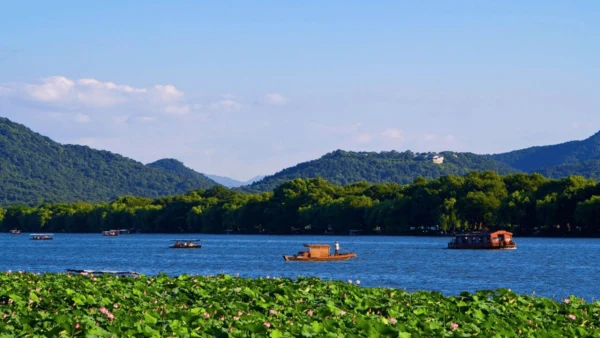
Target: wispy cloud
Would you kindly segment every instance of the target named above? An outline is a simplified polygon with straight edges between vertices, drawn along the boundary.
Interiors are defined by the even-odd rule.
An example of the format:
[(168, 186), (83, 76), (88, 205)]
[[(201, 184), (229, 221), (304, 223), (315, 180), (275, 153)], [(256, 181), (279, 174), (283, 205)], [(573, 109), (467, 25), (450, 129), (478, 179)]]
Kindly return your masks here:
[(219, 110), (228, 111), (226, 112), (238, 111), (242, 109), (242, 104), (235, 100), (231, 99), (225, 99), (212, 103), (210, 106), (211, 109), (215, 110)]
[(264, 103), (272, 105), (283, 105), (287, 103), (289, 101), (284, 96), (278, 93), (268, 93), (264, 95), (263, 100)]

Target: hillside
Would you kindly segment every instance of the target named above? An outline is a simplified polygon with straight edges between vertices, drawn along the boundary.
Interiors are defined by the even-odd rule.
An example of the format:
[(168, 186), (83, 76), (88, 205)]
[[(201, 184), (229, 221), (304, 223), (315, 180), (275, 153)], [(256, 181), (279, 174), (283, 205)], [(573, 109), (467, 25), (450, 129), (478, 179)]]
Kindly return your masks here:
[(600, 159), (596, 159), (594, 160), (590, 160), (573, 163), (558, 165), (546, 168), (536, 169), (535, 172), (537, 172), (548, 178), (563, 178), (572, 175), (576, 175), (594, 179), (600, 182)]
[(366, 181), (371, 183), (392, 182), (403, 184), (410, 183), (420, 176), (431, 179), (450, 174), (461, 175), (474, 171), (492, 170), (502, 174), (517, 172), (510, 167), (485, 156), (468, 153), (443, 152), (439, 154), (445, 157), (444, 164), (436, 164), (427, 158), (427, 154), (415, 154), (409, 151), (400, 153), (395, 151), (376, 153), (378, 152), (350, 152), (338, 150), (327, 154), (316, 160), (305, 162), (283, 170), (250, 185), (238, 189), (242, 191), (255, 192), (270, 191), (282, 183), (297, 178), (313, 178), (320, 177), (332, 183), (342, 185), (360, 181)]
[(70, 145), (62, 145), (6, 118), (0, 118), (0, 205), (33, 204), (44, 202), (95, 201), (107, 201), (119, 196), (132, 195), (155, 197), (183, 193), (193, 189), (206, 188), (217, 184), (200, 174), (194, 177), (177, 173), (170, 173), (156, 167), (148, 166), (123, 156), (106, 151), (95, 150), (86, 146)]
[[(592, 172), (585, 168), (581, 162), (591, 160), (600, 159), (600, 132), (584, 140), (578, 141), (572, 141), (556, 145), (538, 146), (489, 156), (493, 159), (506, 164), (522, 171), (529, 172), (537, 171), (544, 172), (563, 173), (558, 177), (562, 177), (573, 174), (577, 174), (577, 172), (568, 172), (569, 168), (578, 171), (587, 172), (589, 177), (600, 175), (600, 171), (597, 170)], [(560, 168), (552, 169), (555, 166), (560, 166)]]
[(195, 182), (201, 187), (205, 188), (213, 186), (217, 183), (206, 176), (191, 169), (187, 167), (181, 162), (175, 159), (162, 159), (146, 165), (147, 167), (156, 168), (162, 170), (167, 173), (175, 175), (181, 178)]

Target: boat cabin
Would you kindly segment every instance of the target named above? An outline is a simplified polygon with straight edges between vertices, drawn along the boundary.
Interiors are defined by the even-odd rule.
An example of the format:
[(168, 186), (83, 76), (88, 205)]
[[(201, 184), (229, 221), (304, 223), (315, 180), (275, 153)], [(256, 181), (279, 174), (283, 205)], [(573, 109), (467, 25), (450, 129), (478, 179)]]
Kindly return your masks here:
[(496, 231), (495, 232), (479, 231), (468, 233), (463, 233), (455, 235), (455, 238), (448, 243), (448, 249), (516, 249), (516, 244), (513, 240), (512, 233), (504, 230)]
[(40, 233), (36, 234), (30, 234), (30, 239), (33, 240), (53, 240), (54, 236), (54, 234), (48, 233)]
[(172, 240), (175, 242), (172, 246), (169, 246), (169, 248), (182, 249), (198, 249), (202, 247), (202, 243), (201, 240), (197, 239), (180, 239), (176, 240)]
[(300, 251), (298, 254), (299, 256), (315, 258), (322, 258), (329, 257), (330, 255), (330, 245), (326, 244), (304, 244), (303, 246), (309, 249), (307, 250), (309, 251)]

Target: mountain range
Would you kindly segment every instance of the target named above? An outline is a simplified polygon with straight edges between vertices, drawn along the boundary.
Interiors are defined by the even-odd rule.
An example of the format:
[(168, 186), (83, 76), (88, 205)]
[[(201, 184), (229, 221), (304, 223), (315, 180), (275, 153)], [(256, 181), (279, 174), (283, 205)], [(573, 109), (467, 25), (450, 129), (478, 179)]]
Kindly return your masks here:
[(357, 152), (337, 150), (311, 161), (300, 163), (270, 176), (260, 177), (244, 182), (217, 175), (204, 175), (186, 167), (182, 162), (174, 159), (163, 159), (146, 165), (114, 153), (77, 145), (62, 145), (5, 118), (0, 118), (0, 205), (26, 204), (31, 205), (44, 202), (107, 201), (123, 195), (134, 195), (152, 197), (181, 194), (194, 189), (205, 189), (219, 184), (246, 192), (258, 192), (271, 191), (281, 183), (297, 178), (321, 177), (335, 184), (347, 184), (359, 181), (375, 183), (383, 182), (410, 183), (418, 177), (433, 178), (451, 174), (462, 175), (472, 171), (492, 170), (502, 174), (521, 172), (537, 172), (549, 178), (559, 178), (571, 175), (581, 175), (589, 178), (600, 179), (600, 132), (584, 140), (552, 145), (527, 148), (500, 154), (484, 155), (457, 152), (421, 153), (391, 151), (387, 152)]
[(222, 176), (205, 174), (207, 177), (220, 184), (226, 187), (230, 188), (234, 188), (252, 184), (253, 183), (259, 181), (265, 177), (266, 176), (257, 176), (247, 181), (240, 181), (227, 177)]
[(185, 167), (181, 162), (173, 160), (163, 160), (147, 165), (111, 152), (92, 149), (86, 146), (74, 145), (63, 145), (36, 133), (22, 125), (12, 122), (5, 118), (0, 118), (0, 205), (26, 204), (30, 205), (46, 202), (61, 202), (84, 201), (94, 202), (110, 200), (123, 195), (135, 195), (153, 197), (181, 194), (193, 189), (208, 188), (218, 184), (203, 175)]

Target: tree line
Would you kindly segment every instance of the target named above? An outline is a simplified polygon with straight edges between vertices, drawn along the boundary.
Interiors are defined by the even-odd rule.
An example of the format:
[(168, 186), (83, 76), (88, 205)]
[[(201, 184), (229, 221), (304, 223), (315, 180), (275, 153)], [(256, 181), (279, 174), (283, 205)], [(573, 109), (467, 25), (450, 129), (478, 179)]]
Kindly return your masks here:
[(256, 194), (241, 193), (219, 186), (203, 190), (194, 190), (182, 195), (152, 199), (143, 197), (127, 196), (118, 198), (109, 203), (61, 203), (43, 204), (34, 207), (13, 206), (0, 210), (0, 230), (19, 229), (26, 232), (66, 232), (85, 233), (113, 229), (135, 229), (144, 233), (185, 233), (304, 234), (348, 234), (351, 229), (367, 234), (415, 234), (430, 233), (434, 234), (500, 228), (509, 230), (519, 235), (576, 236), (595, 236), (600, 234), (600, 186), (594, 180), (573, 176), (558, 180), (547, 179), (539, 174), (513, 174), (502, 176), (494, 172), (471, 172), (464, 176), (450, 175), (431, 180), (417, 178), (412, 184), (400, 185), (393, 183), (371, 184), (362, 182), (339, 186), (320, 179), (295, 179), (282, 184), (271, 192)]

